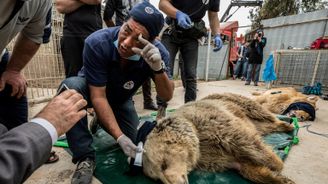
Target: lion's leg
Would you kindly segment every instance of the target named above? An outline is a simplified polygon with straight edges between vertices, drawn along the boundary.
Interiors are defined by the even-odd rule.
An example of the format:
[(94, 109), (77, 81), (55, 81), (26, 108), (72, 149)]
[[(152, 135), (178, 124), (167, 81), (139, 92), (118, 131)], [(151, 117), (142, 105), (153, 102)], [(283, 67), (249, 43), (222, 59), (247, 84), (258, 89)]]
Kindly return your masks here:
[(253, 163), (256, 165), (260, 165), (265, 166), (269, 168), (274, 171), (281, 171), (283, 167), (283, 163), (281, 159), (273, 152), (272, 148), (268, 146), (263, 142), (261, 137), (259, 135), (255, 134), (246, 134), (243, 139), (234, 139), (232, 144), (235, 145), (234, 149), (230, 149), (233, 155), (236, 159), (237, 161), (242, 162), (246, 162)]
[(239, 171), (242, 176), (256, 183), (263, 184), (294, 184), (295, 182), (285, 176), (281, 175), (279, 172), (275, 172), (269, 169), (268, 167), (262, 166), (253, 165), (248, 163), (242, 163)]
[(293, 124), (289, 124), (289, 123), (282, 121), (278, 119), (277, 119), (273, 122), (269, 122), (265, 120), (261, 121), (253, 121), (254, 125), (255, 125), (257, 130), (259, 131), (261, 135), (267, 135), (274, 132), (289, 132), (293, 130), (294, 128)]

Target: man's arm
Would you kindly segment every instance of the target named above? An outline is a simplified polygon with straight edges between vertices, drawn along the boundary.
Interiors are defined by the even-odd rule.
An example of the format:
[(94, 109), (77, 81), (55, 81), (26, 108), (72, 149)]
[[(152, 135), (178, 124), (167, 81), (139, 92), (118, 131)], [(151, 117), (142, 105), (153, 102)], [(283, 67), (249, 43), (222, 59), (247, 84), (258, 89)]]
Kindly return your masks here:
[(160, 10), (162, 11), (168, 16), (172, 18), (175, 18), (176, 20), (176, 14), (178, 10), (179, 9), (177, 9), (172, 5), (170, 0), (160, 0), (159, 5), (158, 5)]
[(208, 17), (211, 30), (213, 36), (214, 35), (220, 34), (220, 25), (218, 16), (218, 12), (210, 11), (208, 11)]
[(63, 14), (67, 14), (72, 12), (79, 8), (80, 7), (85, 4), (94, 5), (100, 4), (101, 2), (101, 0), (56, 0), (56, 5), (57, 11)]
[(106, 95), (106, 87), (98, 87), (90, 85), (89, 84), (91, 102), (92, 102), (95, 111), (97, 115), (97, 116), (102, 124), (111, 135), (117, 140), (117, 138), (123, 134), (120, 128), (119, 127), (116, 119), (112, 109), (108, 102)]
[(170, 80), (165, 72), (164, 73), (158, 74), (154, 74), (154, 81), (156, 89), (157, 94), (165, 101), (168, 101), (172, 99), (173, 95), (174, 88), (174, 84), (173, 81)]
[(49, 157), (52, 145), (51, 138), (46, 130), (42, 126), (35, 123), (26, 123), (22, 125), (9, 131), (1, 136), (0, 137), (0, 163), (1, 167), (0, 172), (0, 183), (13, 184), (17, 183), (21, 183), (29, 177), (33, 172), (35, 170), (43, 164)]
[(17, 93), (17, 98), (19, 98), (26, 93), (26, 87), (27, 87), (25, 78), (22, 76), (21, 71), (32, 58), (39, 48), (40, 46), (41, 45), (32, 41), (22, 34), (20, 34), (15, 44), (12, 55), (11, 56), (9, 62), (5, 71), (2, 75), (0, 81), (0, 91), (4, 88), (6, 83), (12, 86), (12, 94), (10, 95), (15, 96)]
[(115, 25), (115, 24), (112, 19), (112, 18), (114, 14), (114, 9), (116, 8), (115, 1), (111, 0), (107, 0), (104, 11), (103, 18), (104, 22), (106, 23), (107, 27), (114, 27)]
[(66, 132), (83, 117), (86, 116), (86, 111), (82, 109), (87, 105), (87, 103), (80, 94), (73, 90), (67, 90), (50, 101), (46, 107), (33, 119), (28, 123), (26, 123), (0, 135), (0, 167), (1, 165), (0, 174), (0, 183), (12, 184), (21, 183), (25, 180), (39, 167), (49, 158), (50, 151), (52, 146), (52, 142), (55, 142), (58, 137)]
[(56, 0), (56, 7), (57, 11), (63, 14), (67, 14), (72, 12), (79, 8), (80, 7), (84, 4), (83, 2), (76, 0)]

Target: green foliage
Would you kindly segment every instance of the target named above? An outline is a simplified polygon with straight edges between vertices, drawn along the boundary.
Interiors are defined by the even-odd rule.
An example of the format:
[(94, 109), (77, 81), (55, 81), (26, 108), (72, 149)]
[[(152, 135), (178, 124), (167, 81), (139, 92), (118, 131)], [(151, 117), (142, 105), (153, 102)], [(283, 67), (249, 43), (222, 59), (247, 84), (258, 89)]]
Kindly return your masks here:
[(252, 22), (252, 29), (260, 28), (260, 24), (261, 20), (273, 18), (283, 16), (293, 15), (295, 14), (309, 12), (323, 9), (328, 7), (328, 1), (326, 0), (265, 0), (263, 4), (262, 8), (257, 8), (250, 10), (250, 14), (249, 17)]
[(300, 7), (301, 12), (310, 12), (323, 9), (328, 8), (328, 1), (326, 0), (303, 0)]

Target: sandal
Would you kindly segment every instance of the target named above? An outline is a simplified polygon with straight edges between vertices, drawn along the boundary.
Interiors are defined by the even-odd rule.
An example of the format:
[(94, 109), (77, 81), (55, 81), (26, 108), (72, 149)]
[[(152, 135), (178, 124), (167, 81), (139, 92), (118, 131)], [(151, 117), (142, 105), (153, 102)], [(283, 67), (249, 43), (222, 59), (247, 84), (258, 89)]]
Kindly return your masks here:
[(59, 160), (59, 156), (57, 155), (55, 151), (51, 151), (48, 159), (45, 163), (47, 164), (52, 163), (54, 163), (58, 161)]

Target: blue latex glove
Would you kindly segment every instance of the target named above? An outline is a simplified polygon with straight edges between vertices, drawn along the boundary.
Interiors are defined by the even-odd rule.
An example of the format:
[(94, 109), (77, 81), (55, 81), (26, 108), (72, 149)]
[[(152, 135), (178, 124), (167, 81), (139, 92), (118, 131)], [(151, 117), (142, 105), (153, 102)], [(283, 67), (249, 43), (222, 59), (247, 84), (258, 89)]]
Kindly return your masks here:
[(223, 46), (223, 42), (221, 38), (220, 34), (216, 34), (214, 37), (214, 42), (215, 48), (212, 50), (215, 52), (219, 51), (222, 47)]
[(178, 25), (183, 28), (186, 29), (188, 29), (192, 27), (192, 22), (189, 16), (186, 14), (180, 11), (177, 11), (176, 14), (176, 18), (178, 22)]

